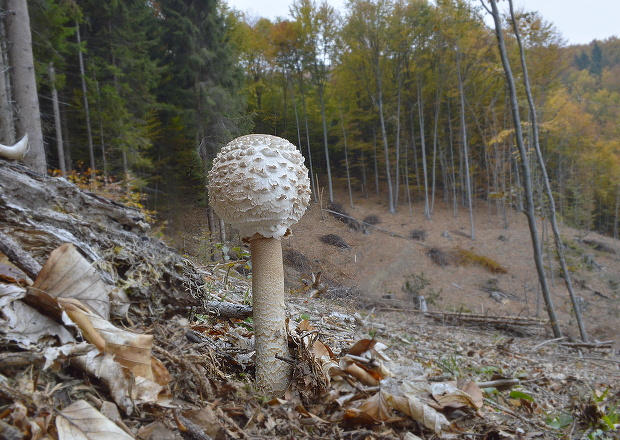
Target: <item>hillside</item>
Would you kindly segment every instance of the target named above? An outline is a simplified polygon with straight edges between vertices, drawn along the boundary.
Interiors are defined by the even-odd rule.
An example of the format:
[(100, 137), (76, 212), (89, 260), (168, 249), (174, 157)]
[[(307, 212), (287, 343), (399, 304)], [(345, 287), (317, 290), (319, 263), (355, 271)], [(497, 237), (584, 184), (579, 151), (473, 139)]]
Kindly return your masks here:
[[(384, 201), (377, 197), (363, 198), (355, 194), (353, 207), (348, 203), (348, 194), (337, 189), (336, 200), (351, 217), (361, 220), (368, 216), (376, 216), (381, 221), (376, 226), (395, 235), (370, 227), (363, 231), (355, 230), (326, 212), (321, 213), (320, 204), (312, 204), (300, 222), (293, 227), (293, 235), (283, 241), (288, 286), (293, 293), (303, 287), (302, 279), (308, 279), (312, 272), (323, 272), (323, 281), (329, 286), (327, 297), (347, 297), (351, 306), (363, 308), (378, 301), (385, 307), (414, 307), (409, 294), (403, 290), (407, 281), (423, 278), (429, 282), (422, 294), (427, 297), (430, 310), (498, 316), (514, 316), (547, 318), (534, 265), (529, 231), (525, 215), (509, 209), (505, 217), (496, 207), (477, 199), (474, 216), (476, 241), (470, 239), (469, 215), (465, 207), (459, 205), (457, 215), (437, 196), (432, 220), (425, 219), (423, 200), (412, 204), (410, 214), (408, 205), (401, 205), (396, 215), (390, 215)], [(620, 311), (620, 242), (596, 233), (583, 234), (571, 228), (560, 225), (568, 263), (572, 270), (575, 293), (582, 299), (587, 330), (591, 340), (614, 340), (617, 348), (620, 343), (617, 327)], [(554, 255), (553, 239), (544, 240), (546, 268), (553, 267), (548, 279), (563, 332), (568, 339), (580, 337), (572, 312), (572, 305)], [(199, 211), (172, 220), (173, 229), (186, 231), (175, 236), (173, 243), (184, 243), (184, 251), (204, 262), (203, 240), (195, 239), (206, 235), (206, 221)], [(429, 255), (431, 248), (447, 255), (456, 255), (462, 249), (497, 262), (507, 273), (494, 273), (475, 264), (461, 264), (449, 256), (444, 267), (435, 264)], [(324, 243), (320, 238), (329, 234), (339, 236), (349, 247), (344, 248)], [(426, 236), (423, 241), (407, 239), (414, 230)], [(550, 330), (546, 328), (540, 336), (550, 336)], [(539, 224), (539, 232), (550, 230)], [(386, 295), (394, 300), (391, 305)]]

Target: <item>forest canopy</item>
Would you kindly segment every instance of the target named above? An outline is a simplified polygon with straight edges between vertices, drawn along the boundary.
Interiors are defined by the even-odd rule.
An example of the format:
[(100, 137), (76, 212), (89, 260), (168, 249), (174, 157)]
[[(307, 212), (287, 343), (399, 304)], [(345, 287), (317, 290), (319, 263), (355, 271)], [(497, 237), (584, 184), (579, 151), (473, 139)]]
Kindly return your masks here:
[[(473, 199), (487, 202), (500, 210), (522, 207), (523, 193), (506, 84), (494, 34), (479, 3), (459, 0), (350, 0), (342, 12), (316, 0), (294, 0), (287, 17), (274, 21), (241, 13), (216, 0), (99, 1), (87, 0), (35, 0), (27, 1), (46, 167), (53, 174), (65, 173), (75, 179), (97, 180), (103, 186), (123, 181), (144, 197), (149, 208), (164, 211), (182, 203), (206, 203), (204, 180), (212, 159), (222, 146), (239, 135), (254, 132), (282, 136), (299, 147), (311, 171), (315, 200), (319, 183), (333, 202), (333, 180), (360, 194), (380, 193), (393, 213), (417, 198), (425, 200), (425, 214), (431, 218), (435, 203), (446, 203), (456, 211)], [(515, 13), (526, 56), (530, 83), (538, 114), (541, 147), (561, 220), (585, 231), (595, 230), (618, 238), (620, 194), (620, 38), (569, 47), (553, 24), (536, 12), (520, 10)], [(17, 85), (11, 71), (13, 64), (11, 15), (17, 0), (2, 1), (3, 82), (0, 86), (0, 132), (2, 144), (11, 145), (24, 134), (19, 122), (23, 115), (14, 100)], [(510, 21), (504, 18), (504, 35), (516, 78), (521, 77), (518, 49)], [(524, 91), (518, 90), (527, 146), (532, 151), (532, 127)], [(538, 167), (533, 159), (533, 184), (542, 217), (547, 205)]]

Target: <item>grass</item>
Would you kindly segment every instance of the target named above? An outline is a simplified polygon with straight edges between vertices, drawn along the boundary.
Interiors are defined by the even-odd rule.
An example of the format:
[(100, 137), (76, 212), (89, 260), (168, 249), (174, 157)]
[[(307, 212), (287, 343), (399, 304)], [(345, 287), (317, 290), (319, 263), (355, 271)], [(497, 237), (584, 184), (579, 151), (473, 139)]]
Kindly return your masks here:
[(501, 274), (508, 273), (507, 269), (503, 267), (500, 263), (490, 258), (465, 249), (459, 247), (456, 250), (461, 264), (474, 264), (484, 268), (492, 273)]

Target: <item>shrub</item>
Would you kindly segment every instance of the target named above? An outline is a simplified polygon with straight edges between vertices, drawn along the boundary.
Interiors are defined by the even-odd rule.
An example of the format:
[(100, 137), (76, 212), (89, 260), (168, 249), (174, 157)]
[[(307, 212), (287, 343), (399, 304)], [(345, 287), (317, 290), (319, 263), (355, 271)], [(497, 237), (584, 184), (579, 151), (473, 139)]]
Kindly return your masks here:
[(442, 267), (445, 267), (449, 265), (450, 255), (442, 251), (438, 248), (430, 248), (427, 252), (427, 254), (431, 259), (434, 263)]
[[(349, 218), (344, 216), (349, 216), (349, 214), (344, 209), (340, 203), (333, 201), (335, 202), (329, 202), (327, 205), (327, 209), (334, 212), (330, 212), (330, 214), (338, 220), (343, 222), (346, 224), (348, 224), (350, 220)], [(341, 214), (343, 215), (338, 215)]]
[(507, 273), (508, 271), (499, 263), (495, 261), (490, 258), (480, 255), (468, 250), (461, 248), (457, 248), (457, 252), (459, 257), (459, 261), (463, 264), (475, 264), (484, 268), (489, 271), (493, 273)]
[(363, 222), (372, 225), (376, 225), (381, 223), (379, 216), (375, 215), (367, 215), (363, 220)]
[(297, 270), (301, 272), (307, 272), (312, 270), (312, 266), (308, 258), (302, 253), (296, 250), (288, 248), (283, 249), (283, 260), (284, 264)]
[(328, 234), (320, 237), (320, 240), (324, 243), (332, 245), (341, 248), (346, 248), (348, 249), (350, 247), (346, 241), (341, 237), (335, 234)]
[(421, 229), (415, 229), (410, 232), (409, 237), (414, 240), (420, 241), (424, 241), (427, 237), (427, 232)]

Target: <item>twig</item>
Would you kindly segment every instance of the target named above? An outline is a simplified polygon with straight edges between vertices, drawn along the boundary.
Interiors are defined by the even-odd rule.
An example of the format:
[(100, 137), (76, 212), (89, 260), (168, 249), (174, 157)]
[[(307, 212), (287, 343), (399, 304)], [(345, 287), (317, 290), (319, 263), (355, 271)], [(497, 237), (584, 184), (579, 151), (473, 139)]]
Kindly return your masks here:
[(516, 385), (518, 385), (522, 382), (518, 379), (500, 379), (491, 381), (483, 382), (478, 382), (477, 385), (481, 388), (503, 388), (508, 389)]
[(338, 216), (344, 217), (374, 228), (389, 235), (405, 239), (413, 242), (418, 245), (426, 248), (430, 248), (430, 246), (424, 244), (414, 240), (404, 235), (384, 229), (370, 223), (365, 222), (357, 219), (348, 215), (343, 214), (338, 212), (327, 209), (323, 209), (321, 210), (332, 214)]
[(562, 337), (559, 337), (561, 338), (557, 338), (545, 341), (531, 348), (530, 351), (535, 351), (539, 348), (543, 346), (551, 343), (560, 341), (566, 338)]

